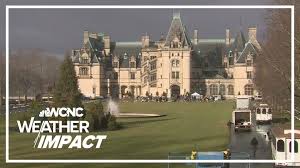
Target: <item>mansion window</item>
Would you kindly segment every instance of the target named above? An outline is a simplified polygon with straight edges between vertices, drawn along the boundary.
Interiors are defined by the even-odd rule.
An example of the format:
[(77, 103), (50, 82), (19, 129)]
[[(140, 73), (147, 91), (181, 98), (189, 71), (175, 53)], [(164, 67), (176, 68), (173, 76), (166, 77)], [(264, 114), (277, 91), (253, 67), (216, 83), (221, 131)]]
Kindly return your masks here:
[(247, 84), (247, 86), (246, 84), (244, 88), (245, 92), (245, 95), (253, 95), (254, 89), (253, 90), (253, 85), (251, 84)]
[(209, 88), (210, 90), (210, 95), (218, 95), (218, 86), (215, 84), (211, 84)]
[(180, 61), (178, 60), (172, 60), (172, 67), (179, 67), (179, 65)]
[(97, 88), (93, 87), (93, 94), (96, 94), (96, 89)]
[(173, 71), (172, 74), (172, 79), (179, 79), (179, 72), (177, 71)]
[(144, 83), (147, 83), (147, 76), (145, 76), (144, 79)]
[(156, 56), (150, 56), (150, 60), (156, 59)]
[(228, 95), (234, 95), (234, 86), (232, 85), (228, 85)]
[(251, 59), (247, 59), (246, 62), (247, 66), (252, 66), (252, 60)]
[(130, 68), (135, 68), (136, 66), (135, 67), (135, 62), (131, 61), (133, 62), (130, 62)]
[(130, 74), (130, 78), (133, 79), (135, 79), (135, 72), (131, 72)]
[(247, 79), (252, 79), (252, 72), (251, 71), (247, 71)]
[(86, 67), (83, 67), (79, 68), (79, 75), (88, 75), (88, 68)]
[(156, 74), (154, 74), (150, 76), (150, 81), (155, 81), (156, 79)]
[(118, 62), (113, 62), (113, 66), (114, 68), (118, 68)]
[(156, 62), (152, 62), (151, 64), (150, 62), (150, 70), (152, 70), (156, 69)]
[(113, 75), (114, 79), (118, 79), (118, 72), (114, 72)]

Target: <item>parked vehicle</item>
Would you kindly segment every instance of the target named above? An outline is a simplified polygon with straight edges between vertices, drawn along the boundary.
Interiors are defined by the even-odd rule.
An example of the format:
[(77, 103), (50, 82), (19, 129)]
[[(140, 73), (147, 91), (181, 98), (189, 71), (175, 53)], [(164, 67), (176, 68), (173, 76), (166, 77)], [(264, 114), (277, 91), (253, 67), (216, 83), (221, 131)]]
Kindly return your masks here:
[[(272, 128), (270, 134), (269, 132), (269, 137), (271, 141), (272, 158), (275, 160), (291, 160), (292, 158), (292, 147), (291, 132), (290, 127), (286, 129), (278, 126), (276, 126)], [(300, 145), (299, 147), (300, 139), (300, 130), (295, 129), (294, 132), (294, 139), (295, 137), (294, 146), (294, 154), (295, 162), (277, 162), (275, 163), (275, 167), (289, 167), (300, 166)]]
[(272, 109), (267, 105), (269, 104), (258, 104), (260, 105), (256, 108), (255, 112), (256, 110), (256, 121), (258, 124), (267, 123), (271, 122), (272, 120)]
[(237, 96), (236, 99), (236, 109), (250, 109), (250, 101), (248, 96)]
[[(197, 158), (195, 159), (200, 160), (224, 160), (224, 153), (222, 152), (197, 152)], [(222, 163), (197, 163), (196, 166), (196, 168), (226, 168), (227, 166), (226, 164)]]
[(250, 101), (248, 96), (237, 96), (236, 99), (236, 108), (232, 113), (232, 122), (234, 126), (234, 129), (236, 132), (240, 130), (251, 131), (251, 129), (252, 123), (251, 118)]
[(251, 131), (252, 124), (251, 117), (251, 110), (247, 109), (237, 109), (233, 111), (232, 115), (232, 119), (234, 127), (235, 132), (239, 131), (240, 130), (247, 131)]

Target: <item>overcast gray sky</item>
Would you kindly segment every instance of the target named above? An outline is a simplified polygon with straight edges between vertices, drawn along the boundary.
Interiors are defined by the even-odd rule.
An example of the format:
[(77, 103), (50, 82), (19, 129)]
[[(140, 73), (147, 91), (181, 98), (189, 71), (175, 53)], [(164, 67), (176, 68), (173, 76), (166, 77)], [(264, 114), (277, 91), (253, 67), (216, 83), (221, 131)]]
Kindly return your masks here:
[[(173, 9), (12, 9), (10, 12), (10, 46), (12, 49), (25, 48), (41, 48), (47, 52), (59, 55), (63, 55), (65, 50), (75, 48), (79, 48), (82, 44), (83, 30), (88, 30), (94, 32), (103, 32), (108, 33), (113, 41), (138, 41), (146, 31), (152, 40), (158, 40), (162, 32), (166, 36), (172, 17)], [(225, 34), (225, 28), (230, 28), (233, 35), (242, 28), (246, 36), (248, 26), (258, 26), (258, 35), (261, 40), (264, 36), (265, 26), (264, 21), (266, 13), (265, 9), (180, 9), (181, 17), (190, 35), (195, 28), (199, 30), (199, 38), (224, 38)], [(63, 1), (55, 0), (50, 1), (46, 0), (41, 1), (31, 0), (12, 0), (5, 3), (11, 5), (15, 4), (24, 5), (48, 4), (52, 5), (61, 4), (75, 5), (84, 4), (123, 4), (128, 5), (147, 4), (156, 5), (167, 4), (178, 5), (182, 4), (186, 5), (191, 4), (205, 5), (210, 4), (210, 5), (221, 4), (226, 5), (271, 4), (272, 0), (252, 0), (252, 2), (239, 0), (227, 0), (219, 1), (215, 0), (197, 1), (174, 1), (170, 3), (167, 1), (143, 1), (139, 0), (119, 1), (91, 1), (68, 0)], [(1, 14), (1, 39), (4, 39), (5, 32), (3, 3), (2, 1)], [(4, 48), (4, 40), (1, 40), (0, 44)]]

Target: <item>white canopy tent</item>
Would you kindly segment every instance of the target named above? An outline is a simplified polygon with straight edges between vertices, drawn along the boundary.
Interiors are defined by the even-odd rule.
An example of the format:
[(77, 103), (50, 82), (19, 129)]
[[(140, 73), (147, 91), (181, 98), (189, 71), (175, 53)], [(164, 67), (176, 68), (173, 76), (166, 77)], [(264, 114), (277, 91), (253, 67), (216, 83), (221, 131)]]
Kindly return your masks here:
[(201, 95), (196, 92), (192, 93), (194, 94), (191, 94), (192, 97), (198, 99), (202, 98), (201, 97)]

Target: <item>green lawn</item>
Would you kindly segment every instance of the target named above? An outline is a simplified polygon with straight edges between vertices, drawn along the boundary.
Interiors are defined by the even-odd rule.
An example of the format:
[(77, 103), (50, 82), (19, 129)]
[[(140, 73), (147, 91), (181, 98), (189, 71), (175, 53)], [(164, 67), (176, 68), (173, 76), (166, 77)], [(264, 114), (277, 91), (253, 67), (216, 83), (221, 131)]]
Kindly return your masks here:
[[(202, 103), (120, 103), (120, 112), (153, 113), (164, 114), (164, 117), (135, 119), (117, 119), (124, 126), (121, 130), (105, 132), (93, 132), (92, 134), (108, 135), (107, 139), (103, 143), (101, 149), (39, 149), (33, 149), (33, 144), (36, 134), (20, 134), (12, 129), (10, 132), (10, 159), (167, 159), (169, 152), (190, 153), (195, 146), (200, 151), (220, 151), (226, 149), (228, 142), (228, 132), (226, 124), (230, 119), (233, 106), (233, 102), (224, 101), (226, 102)], [(5, 167), (26, 167), (20, 164), (14, 164), (4, 165), (4, 141), (5, 137), (4, 120), (4, 116), (1, 116), (0, 125), (0, 152), (1, 161)], [(158, 164), (152, 165), (142, 165), (140, 164), (130, 165), (105, 164), (107, 165), (89, 164), (83, 167), (103, 167), (107, 168), (112, 167), (167, 167), (167, 165)], [(56, 164), (31, 164), (26, 166), (29, 167), (40, 168), (45, 167), (55, 168), (58, 167), (75, 167), (71, 164), (60, 165)], [(11, 115), (11, 126), (16, 125), (15, 115)]]

